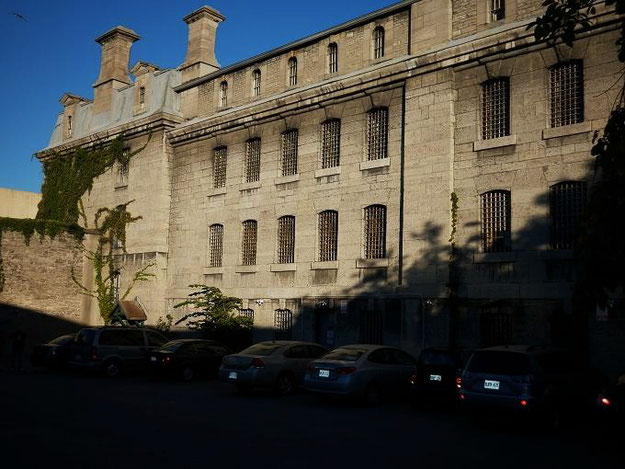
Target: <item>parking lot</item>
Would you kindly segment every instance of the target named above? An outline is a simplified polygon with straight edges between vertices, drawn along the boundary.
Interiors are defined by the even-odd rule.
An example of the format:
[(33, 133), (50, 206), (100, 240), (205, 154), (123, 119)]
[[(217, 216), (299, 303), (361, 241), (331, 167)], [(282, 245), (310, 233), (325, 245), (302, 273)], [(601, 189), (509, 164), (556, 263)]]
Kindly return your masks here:
[(370, 408), (343, 402), (325, 402), (305, 393), (279, 398), (268, 393), (240, 396), (229, 386), (213, 380), (203, 380), (190, 383), (153, 381), (142, 376), (111, 379), (34, 370), (22, 373), (0, 372), (0, 397), (2, 404), (0, 420), (0, 445), (3, 467), (183, 467), (215, 465), (219, 467), (426, 467), (552, 468), (557, 467), (603, 468), (623, 467), (622, 437), (594, 420), (574, 422), (557, 431), (544, 431), (506, 419), (474, 417), (444, 409), (416, 409), (407, 402), (393, 402)]

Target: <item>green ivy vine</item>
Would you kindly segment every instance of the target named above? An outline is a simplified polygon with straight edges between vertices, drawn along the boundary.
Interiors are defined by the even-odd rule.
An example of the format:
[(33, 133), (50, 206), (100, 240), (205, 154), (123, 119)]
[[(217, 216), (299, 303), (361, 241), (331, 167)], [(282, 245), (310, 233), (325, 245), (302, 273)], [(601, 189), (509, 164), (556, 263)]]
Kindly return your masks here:
[(449, 241), (450, 246), (448, 264), (448, 281), (447, 285), (448, 293), (448, 302), (450, 318), (449, 344), (452, 348), (456, 346), (457, 328), (457, 324), (459, 313), (459, 308), (460, 300), (459, 295), (460, 275), (458, 249), (456, 243), (456, 236), (458, 220), (458, 197), (456, 193), (452, 192), (450, 197), (451, 207), (451, 231)]

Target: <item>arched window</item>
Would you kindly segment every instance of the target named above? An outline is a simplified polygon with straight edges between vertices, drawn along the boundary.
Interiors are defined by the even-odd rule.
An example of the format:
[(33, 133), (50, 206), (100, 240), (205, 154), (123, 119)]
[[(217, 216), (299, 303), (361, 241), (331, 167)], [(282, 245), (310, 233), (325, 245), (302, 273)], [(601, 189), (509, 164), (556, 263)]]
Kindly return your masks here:
[(378, 59), (384, 57), (385, 53), (385, 29), (381, 26), (379, 26), (374, 29), (373, 36), (373, 53), (374, 59)]
[(504, 190), (492, 190), (481, 195), (481, 239), (483, 252), (503, 252), (511, 250), (511, 198), (510, 191)]
[(386, 206), (382, 205), (372, 205), (364, 208), (364, 257), (367, 259), (378, 259), (386, 257)]
[(297, 85), (298, 75), (297, 77), (298, 69), (297, 58), (295, 57), (291, 57), (288, 61), (288, 80), (289, 86), (293, 86)]
[(223, 225), (219, 224), (212, 224), (209, 229), (209, 263), (210, 267), (222, 267), (223, 247), (223, 236), (224, 230)]
[(338, 47), (336, 43), (331, 43), (328, 47), (328, 65), (330, 74), (337, 73), (338, 71)]
[(318, 258), (320, 262), (337, 261), (338, 222), (338, 211), (328, 210), (319, 213), (318, 218), (319, 256)]
[(259, 69), (255, 69), (253, 73), (252, 82), (252, 88), (253, 96), (259, 96), (261, 92), (261, 73)]
[(224, 80), (224, 81), (221, 82), (220, 87), (220, 106), (223, 107), (227, 107), (228, 101), (228, 82)]
[(278, 263), (283, 264), (294, 263), (295, 233), (295, 216), (284, 216), (278, 219)]
[(242, 244), (241, 248), (242, 256), (242, 265), (256, 265), (257, 245), (257, 221), (253, 220), (247, 220), (242, 223)]
[(580, 218), (586, 205), (586, 183), (583, 181), (564, 181), (551, 186), (549, 190), (551, 226), (551, 247), (554, 249), (571, 249), (575, 247), (576, 236)]
[(239, 316), (250, 318), (252, 321), (253, 323), (254, 319), (254, 310), (249, 308), (239, 309)]

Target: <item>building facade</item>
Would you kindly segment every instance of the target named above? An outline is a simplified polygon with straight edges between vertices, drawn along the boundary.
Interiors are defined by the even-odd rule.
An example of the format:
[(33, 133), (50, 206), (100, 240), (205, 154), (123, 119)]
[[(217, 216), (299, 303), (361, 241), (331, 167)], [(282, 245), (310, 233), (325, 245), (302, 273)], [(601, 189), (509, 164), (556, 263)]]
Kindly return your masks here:
[[(572, 48), (536, 43), (527, 26), (542, 11), (541, 0), (407, 0), (222, 69), (214, 56), (217, 27), (225, 16), (206, 6), (183, 18), (190, 28), (186, 59), (179, 68), (163, 70), (141, 61), (128, 71), (130, 47), (140, 37), (131, 30), (118, 26), (100, 37), (102, 62), (93, 101), (67, 93), (49, 147), (38, 154), (39, 158), (59, 157), (80, 145), (104, 142), (122, 133), (131, 151), (146, 146), (125, 168), (116, 167), (98, 179), (84, 201), (89, 218), (98, 208), (135, 200), (129, 209), (144, 218), (129, 228), (127, 253), (118, 255), (127, 279), (137, 269), (152, 262), (156, 279), (135, 289), (154, 322), (169, 312), (178, 318), (185, 312), (172, 307), (187, 296), (190, 284), (210, 284), (243, 299), (243, 313), (254, 317), (256, 339), (283, 337), (313, 340), (328, 346), (357, 342), (388, 342), (413, 350), (452, 342), (467, 347), (512, 342), (558, 342), (572, 330), (573, 247), (575, 227), (586, 199), (591, 178), (590, 151), (594, 131), (603, 128), (615, 98), (619, 67), (616, 54), (617, 16), (600, 4), (592, 28), (581, 33)], [(451, 319), (447, 302), (450, 278), (450, 236), (460, 252), (454, 269), (461, 301), (458, 316)]]

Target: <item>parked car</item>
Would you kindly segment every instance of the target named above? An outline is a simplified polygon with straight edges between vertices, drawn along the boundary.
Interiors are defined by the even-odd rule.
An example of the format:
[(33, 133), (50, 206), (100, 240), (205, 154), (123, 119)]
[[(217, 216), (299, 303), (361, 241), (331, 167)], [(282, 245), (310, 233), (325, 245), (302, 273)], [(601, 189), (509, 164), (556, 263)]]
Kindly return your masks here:
[(182, 339), (168, 342), (157, 350), (150, 353), (150, 368), (153, 373), (160, 376), (175, 377), (188, 381), (199, 375), (210, 376), (217, 376), (223, 357), (232, 353), (222, 344), (213, 340), (190, 339)]
[(220, 369), (220, 377), (222, 381), (235, 384), (240, 392), (247, 392), (255, 388), (271, 388), (280, 394), (291, 394), (303, 381), (303, 376), (310, 361), (328, 353), (327, 349), (317, 344), (297, 341), (269, 341), (255, 344), (238, 353), (226, 356)]
[(168, 339), (158, 332), (150, 329), (135, 327), (104, 327), (82, 328), (78, 333), (70, 349), (69, 365), (74, 368), (101, 371), (108, 377), (114, 377), (123, 372), (136, 371), (146, 368), (148, 353), (167, 343)]
[(476, 351), (469, 360), (461, 377), (459, 398), (462, 403), (475, 409), (489, 409), (506, 410), (545, 417), (551, 426), (558, 426), (563, 415), (573, 412), (582, 412), (591, 398), (593, 382), (582, 361), (574, 354), (565, 350), (533, 346), (499, 346)]
[(394, 347), (364, 344), (343, 346), (312, 362), (308, 368), (305, 378), (305, 388), (309, 391), (320, 394), (362, 398), (366, 402), (372, 404), (379, 402), (382, 398), (391, 394), (408, 394), (410, 378), (415, 372), (417, 364), (415, 359), (408, 353)]
[(421, 351), (417, 361), (417, 371), (411, 378), (411, 394), (418, 401), (425, 399), (436, 399), (445, 401), (456, 402), (460, 385), (460, 379), (462, 371), (471, 352), (461, 350), (445, 348), (429, 348)]
[(68, 334), (56, 338), (46, 343), (35, 346), (31, 355), (31, 362), (33, 366), (44, 366), (54, 368), (61, 368), (65, 366), (67, 362), (68, 354), (71, 345), (75, 338), (75, 334)]

